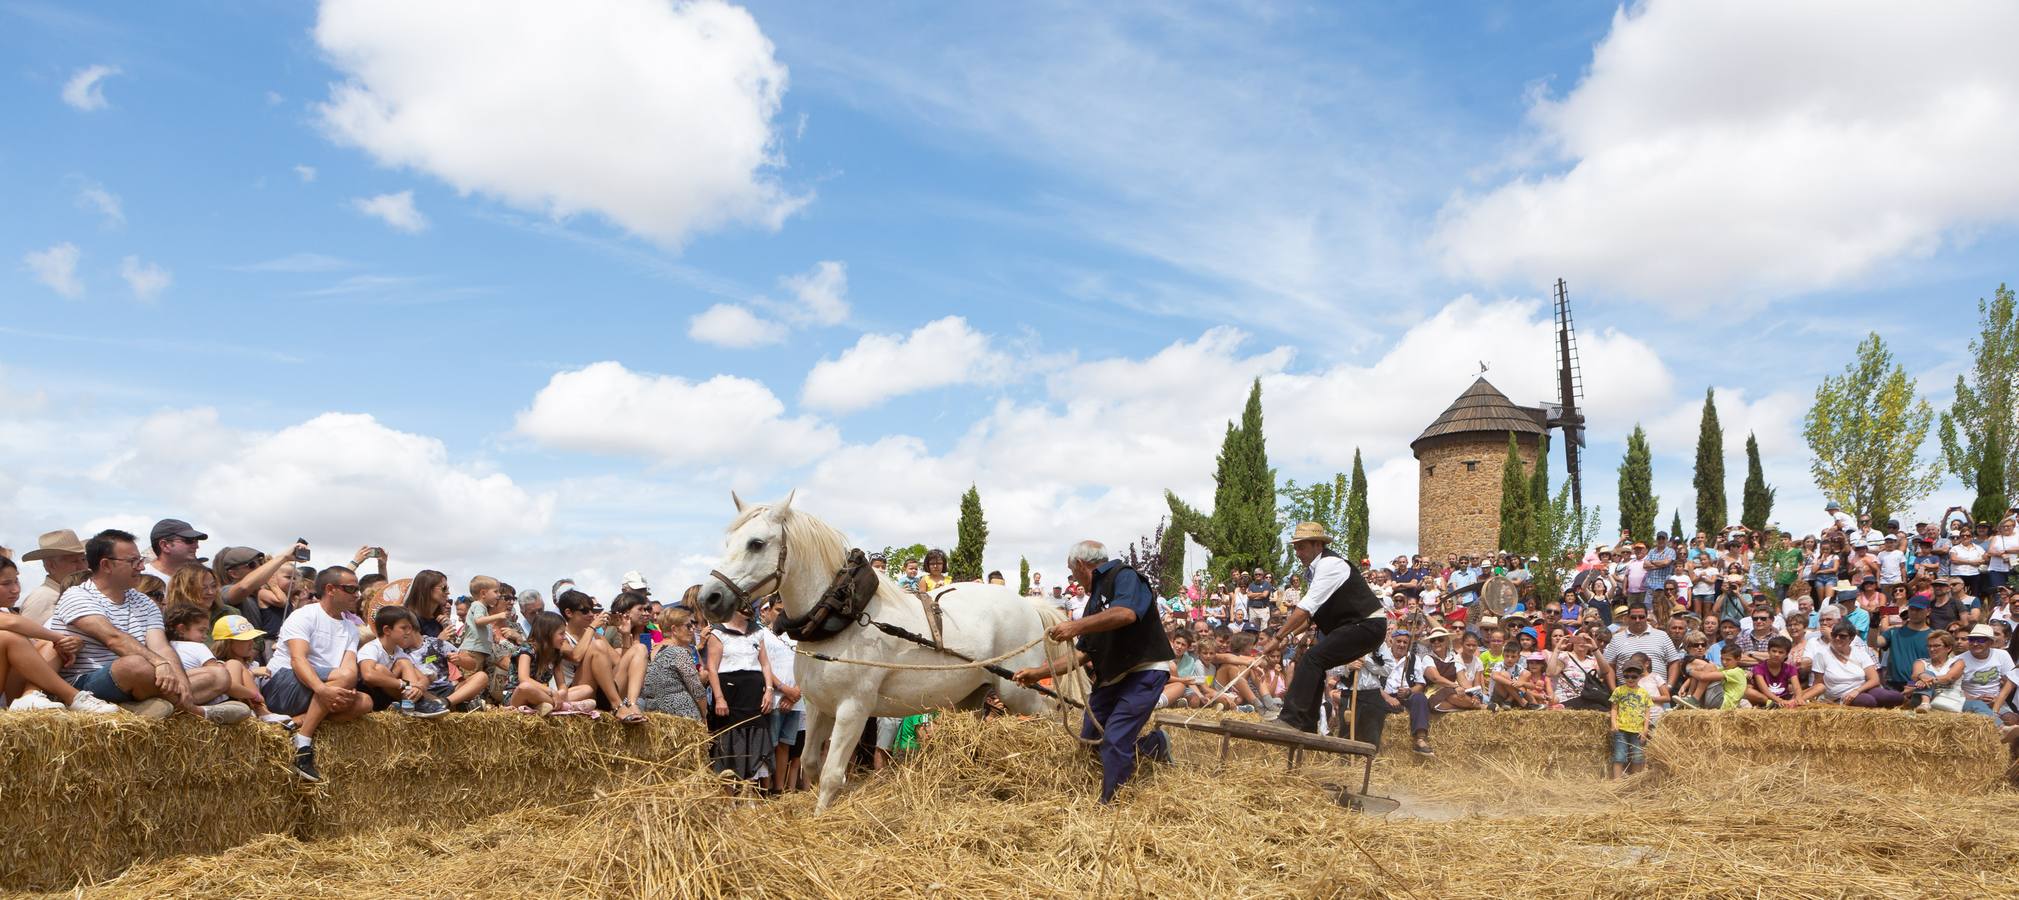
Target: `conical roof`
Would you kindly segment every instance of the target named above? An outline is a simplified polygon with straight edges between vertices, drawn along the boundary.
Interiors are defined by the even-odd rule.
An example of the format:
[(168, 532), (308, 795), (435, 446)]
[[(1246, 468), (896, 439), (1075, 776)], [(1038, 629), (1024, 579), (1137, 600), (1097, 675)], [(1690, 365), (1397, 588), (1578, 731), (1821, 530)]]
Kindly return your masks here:
[(1507, 433), (1545, 435), (1544, 410), (1516, 405), (1481, 376), (1411, 443), (1412, 451), (1420, 451), (1420, 445), (1435, 438), (1468, 434), (1487, 434), (1503, 436)]

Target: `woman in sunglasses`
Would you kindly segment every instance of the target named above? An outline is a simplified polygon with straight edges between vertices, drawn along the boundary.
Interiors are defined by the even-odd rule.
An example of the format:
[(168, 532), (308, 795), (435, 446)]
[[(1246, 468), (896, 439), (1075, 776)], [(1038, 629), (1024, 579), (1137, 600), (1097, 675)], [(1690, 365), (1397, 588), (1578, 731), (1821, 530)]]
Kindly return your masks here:
[(1849, 706), (1895, 708), (1904, 702), (1902, 695), (1881, 685), (1876, 660), (1869, 651), (1857, 643), (1857, 630), (1851, 623), (1840, 620), (1831, 625), (1828, 635), (1828, 645), (1822, 652), (1813, 654), (1810, 661), (1816, 680), (1811, 692), (1820, 692), (1822, 700)]

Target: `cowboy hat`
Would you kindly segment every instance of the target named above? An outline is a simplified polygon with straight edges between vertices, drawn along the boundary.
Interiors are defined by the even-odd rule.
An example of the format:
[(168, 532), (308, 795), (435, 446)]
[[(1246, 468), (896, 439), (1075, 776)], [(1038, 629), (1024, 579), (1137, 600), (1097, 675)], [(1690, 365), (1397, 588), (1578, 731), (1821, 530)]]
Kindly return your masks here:
[(67, 554), (85, 554), (85, 545), (71, 529), (60, 529), (40, 535), (37, 549), (24, 553), (20, 560), (30, 562)]
[(1332, 540), (1331, 536), (1327, 534), (1323, 525), (1315, 522), (1302, 522), (1297, 525), (1292, 536), (1292, 543), (1314, 540), (1329, 544)]

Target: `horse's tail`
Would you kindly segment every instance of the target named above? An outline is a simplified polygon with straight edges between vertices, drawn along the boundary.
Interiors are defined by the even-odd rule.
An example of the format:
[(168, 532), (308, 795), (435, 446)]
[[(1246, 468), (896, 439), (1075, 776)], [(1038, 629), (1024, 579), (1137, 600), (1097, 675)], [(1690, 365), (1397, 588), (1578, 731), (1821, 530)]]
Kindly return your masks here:
[[(1087, 699), (1090, 688), (1089, 680), (1083, 668), (1076, 667), (1069, 672), (1053, 679), (1053, 686), (1062, 698), (1083, 706)], [(1042, 629), (1048, 631), (1053, 626), (1069, 620), (1064, 611), (1043, 600), (1034, 599), (1031, 604), (1038, 609)], [(1053, 661), (1073, 655), (1077, 651), (1071, 643), (1054, 641), (1047, 639), (1042, 643), (1048, 661)]]

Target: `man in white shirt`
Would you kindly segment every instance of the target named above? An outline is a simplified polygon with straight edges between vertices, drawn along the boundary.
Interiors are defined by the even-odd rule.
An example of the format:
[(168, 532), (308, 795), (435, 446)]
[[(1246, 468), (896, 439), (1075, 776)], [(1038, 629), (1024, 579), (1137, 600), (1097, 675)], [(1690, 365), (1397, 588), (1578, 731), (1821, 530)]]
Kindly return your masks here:
[(1967, 653), (1962, 654), (1963, 674), (1958, 684), (1966, 697), (1963, 712), (1974, 712), (1998, 719), (1996, 711), (2008, 697), (2011, 683), (2008, 677), (2013, 669), (2013, 661), (2006, 650), (1993, 647), (1994, 631), (1989, 625), (1973, 626), (1966, 636)]
[(1380, 603), (1356, 568), (1328, 545), (1332, 540), (1320, 523), (1305, 522), (1298, 525), (1292, 535), (1293, 552), (1308, 568), (1307, 589), (1278, 634), (1264, 639), (1256, 654), (1265, 658), (1279, 654), (1286, 643), (1307, 627), (1315, 626), (1320, 636), (1296, 665), (1277, 722), (1296, 730), (1316, 732), (1326, 669), (1351, 663), (1379, 647), (1384, 639), (1387, 621)]
[(1883, 538), (1881, 551), (1877, 554), (1879, 583), (1882, 589), (1888, 589), (1904, 581), (1904, 571), (1905, 555), (1901, 547), (1900, 539), (1897, 535), (1889, 534)]
[(288, 616), (279, 632), (269, 668), (273, 673), (263, 689), (271, 711), (293, 717), (300, 727), (294, 736), (296, 773), (306, 781), (321, 781), (311, 739), (322, 721), (350, 721), (371, 712), (371, 699), (357, 688), (360, 682), (357, 654), (361, 621), (357, 616), (360, 591), (355, 573), (345, 566), (331, 566), (316, 576), (317, 602), (300, 607)]

